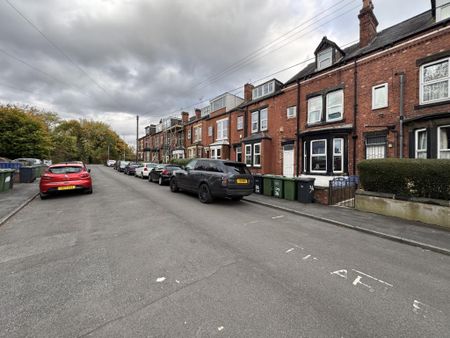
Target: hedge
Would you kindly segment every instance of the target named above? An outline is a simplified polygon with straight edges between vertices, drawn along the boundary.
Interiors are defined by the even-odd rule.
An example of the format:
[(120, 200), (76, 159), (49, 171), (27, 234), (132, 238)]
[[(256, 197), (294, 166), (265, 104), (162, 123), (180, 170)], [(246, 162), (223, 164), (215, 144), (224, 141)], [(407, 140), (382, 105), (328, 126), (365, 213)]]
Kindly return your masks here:
[(379, 159), (375, 160), (366, 160), (361, 162), (357, 165), (360, 176), (360, 182), (364, 190), (375, 192), (394, 194), (399, 197), (417, 197), (450, 200), (450, 160), (426, 159)]
[(178, 159), (174, 158), (170, 160), (171, 165), (172, 164), (175, 164), (180, 166), (184, 166), (192, 160), (190, 159)]

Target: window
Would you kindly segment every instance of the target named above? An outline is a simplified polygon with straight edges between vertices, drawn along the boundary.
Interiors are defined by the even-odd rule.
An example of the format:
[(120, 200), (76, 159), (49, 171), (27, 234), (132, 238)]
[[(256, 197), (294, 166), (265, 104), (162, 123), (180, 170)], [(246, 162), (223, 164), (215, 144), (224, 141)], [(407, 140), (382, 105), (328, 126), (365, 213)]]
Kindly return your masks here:
[(253, 151), (253, 166), (257, 167), (261, 166), (261, 144), (259, 143), (255, 144), (254, 143)]
[(388, 106), (388, 85), (387, 83), (372, 87), (372, 109), (377, 109), (384, 108)]
[(326, 143), (326, 140), (313, 140), (315, 141), (311, 141), (311, 145), (310, 162), (311, 167), (310, 172), (325, 173), (327, 169)]
[(438, 158), (441, 159), (450, 159), (450, 125), (446, 126), (442, 126), (438, 128)]
[(327, 102), (327, 107), (326, 120), (328, 121), (332, 121), (341, 120), (343, 115), (343, 90), (338, 90), (340, 91), (335, 91), (327, 94), (326, 98)]
[(242, 116), (238, 116), (237, 119), (237, 130), (242, 130), (243, 128), (243, 123), (244, 117)]
[(257, 111), (255, 112), (253, 112), (251, 116), (252, 124), (252, 133), (258, 132), (259, 130), (259, 112)]
[(268, 128), (268, 110), (267, 108), (260, 110), (260, 127), (261, 131), (266, 131)]
[(213, 128), (214, 127), (210, 126), (208, 128), (208, 136), (210, 136), (210, 138), (213, 134)]
[(420, 129), (415, 131), (415, 158), (419, 158), (426, 159), (427, 157), (427, 133), (426, 129)]
[(194, 142), (200, 142), (202, 138), (202, 127), (200, 124), (199, 126), (195, 126), (194, 129)]
[(323, 69), (332, 65), (332, 49), (330, 48), (327, 49), (318, 53), (317, 58), (317, 66), (318, 70), (319, 70)]
[(318, 96), (316, 97), (310, 98), (308, 101), (308, 124), (312, 124), (321, 121), (322, 111), (322, 107), (323, 103), (322, 100), (322, 96)]
[(386, 138), (385, 134), (380, 136), (368, 136), (366, 139), (366, 159), (378, 159), (385, 158), (386, 156)]
[(228, 139), (228, 119), (224, 119), (216, 122), (217, 126), (217, 131), (216, 140), (224, 140)]
[(236, 161), (238, 162), (242, 162), (242, 147), (238, 146), (240, 147), (236, 147)]
[(287, 117), (288, 119), (296, 117), (296, 110), (297, 112), (296, 106), (291, 106), (293, 107), (288, 107), (287, 110)]
[(188, 129), (188, 135), (187, 133), (188, 140), (191, 140), (191, 129)]
[(252, 162), (252, 146), (251, 144), (247, 144), (246, 146), (245, 144), (245, 162), (247, 166), (251, 166)]
[(439, 61), (422, 66), (420, 75), (421, 79), (420, 92), (421, 90), (420, 96), (422, 104), (444, 101), (449, 99), (449, 84), (450, 80), (449, 71), (449, 65), (450, 59), (439, 60)]
[(252, 94), (252, 99), (254, 100), (259, 98), (270, 94), (274, 92), (275, 88), (275, 81), (271, 80), (273, 81), (268, 82), (257, 87), (253, 89)]
[(307, 170), (307, 142), (304, 142), (303, 157), (303, 172), (306, 172)]
[(215, 111), (225, 107), (225, 96), (223, 96), (211, 102), (211, 111)]
[(343, 156), (344, 140), (341, 138), (335, 138), (337, 139), (333, 139), (333, 172), (336, 173), (343, 173)]
[(446, 19), (450, 17), (450, 2), (447, 0), (436, 0), (436, 21), (440, 21)]
[(221, 149), (222, 151), (221, 147), (211, 147), (211, 156), (209, 156), (213, 159), (221, 159)]

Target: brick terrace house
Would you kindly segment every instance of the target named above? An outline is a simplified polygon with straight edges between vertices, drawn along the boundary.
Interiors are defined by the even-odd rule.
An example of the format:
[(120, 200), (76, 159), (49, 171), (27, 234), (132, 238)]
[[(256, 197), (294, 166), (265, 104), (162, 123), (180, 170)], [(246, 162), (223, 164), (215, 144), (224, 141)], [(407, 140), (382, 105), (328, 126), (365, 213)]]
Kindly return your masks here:
[(380, 32), (376, 30), (378, 22), (374, 14), (372, 1), (364, 0), (362, 9), (359, 15), (360, 25), (360, 42), (343, 50), (334, 42), (324, 37), (315, 51), (316, 59), (285, 84), (285, 90), (295, 88), (300, 98), (298, 140), (301, 174), (318, 177), (319, 184), (327, 185), (328, 180), (335, 175), (357, 175), (356, 164), (359, 160), (389, 157), (450, 158), (450, 98), (449, 94), (450, 30), (449, 24), (450, 1), (431, 1), (432, 9)]

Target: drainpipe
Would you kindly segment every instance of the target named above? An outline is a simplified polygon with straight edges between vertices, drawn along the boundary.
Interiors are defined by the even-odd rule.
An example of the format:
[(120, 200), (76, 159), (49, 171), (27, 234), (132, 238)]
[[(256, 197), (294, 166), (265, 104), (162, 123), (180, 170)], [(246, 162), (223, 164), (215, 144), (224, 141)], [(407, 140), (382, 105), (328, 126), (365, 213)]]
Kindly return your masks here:
[(404, 135), (403, 131), (404, 115), (404, 78), (405, 74), (402, 72), (403, 73), (398, 73), (400, 81), (400, 107), (399, 111), (400, 115), (399, 120), (400, 120), (399, 141), (399, 158), (402, 159), (403, 157), (403, 141)]
[(353, 129), (352, 133), (353, 147), (353, 168), (352, 172), (355, 177), (356, 173), (356, 154), (357, 146), (356, 148), (357, 134), (357, 123), (356, 118), (357, 120), (358, 106), (358, 89), (357, 91), (358, 83), (358, 73), (357, 62), (355, 59), (354, 64), (354, 99), (353, 120)]
[(297, 83), (297, 113), (296, 124), (297, 122), (296, 131), (297, 129), (296, 136), (296, 164), (297, 162), (296, 169), (296, 176), (298, 177), (300, 174), (300, 144), (299, 140), (300, 124), (300, 81), (298, 78)]

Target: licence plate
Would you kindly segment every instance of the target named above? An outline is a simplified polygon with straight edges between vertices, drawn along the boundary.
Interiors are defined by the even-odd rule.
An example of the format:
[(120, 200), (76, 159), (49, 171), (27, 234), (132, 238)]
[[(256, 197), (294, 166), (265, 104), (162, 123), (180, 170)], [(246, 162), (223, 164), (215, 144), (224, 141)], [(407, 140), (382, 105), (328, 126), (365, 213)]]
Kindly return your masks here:
[(71, 190), (76, 189), (76, 186), (62, 186), (57, 188), (59, 189), (57, 190)]
[(238, 179), (236, 180), (237, 184), (246, 184), (248, 183), (248, 179)]

